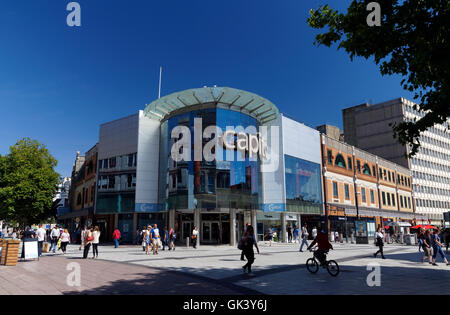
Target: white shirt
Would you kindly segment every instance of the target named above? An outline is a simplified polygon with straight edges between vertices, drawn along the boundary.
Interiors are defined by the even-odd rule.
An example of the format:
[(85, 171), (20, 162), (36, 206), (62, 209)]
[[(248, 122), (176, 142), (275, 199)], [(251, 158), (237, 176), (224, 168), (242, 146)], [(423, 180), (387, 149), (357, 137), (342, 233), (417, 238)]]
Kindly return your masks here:
[(61, 242), (69, 242), (70, 238), (70, 237), (69, 233), (67, 233), (63, 232), (61, 236)]
[(52, 229), (51, 236), (52, 237), (58, 237), (60, 236), (60, 232), (59, 229)]
[(194, 229), (192, 233), (193, 235), (197, 236), (199, 233), (199, 231)]
[(39, 242), (44, 241), (46, 233), (46, 230), (42, 228), (39, 228), (36, 232), (37, 237)]
[(317, 235), (317, 229), (313, 229), (312, 231), (312, 235), (314, 239)]
[(100, 231), (94, 231), (93, 234), (94, 239), (93, 240), (93, 244), (97, 244), (99, 243)]

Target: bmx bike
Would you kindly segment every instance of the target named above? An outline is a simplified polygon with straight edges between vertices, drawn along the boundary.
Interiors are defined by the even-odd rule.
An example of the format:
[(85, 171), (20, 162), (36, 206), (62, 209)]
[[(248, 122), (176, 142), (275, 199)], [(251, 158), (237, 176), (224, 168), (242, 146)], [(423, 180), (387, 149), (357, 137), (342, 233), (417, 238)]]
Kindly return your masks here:
[[(319, 266), (326, 268), (328, 272), (331, 276), (335, 277), (339, 274), (340, 270), (339, 266), (335, 260), (326, 260), (322, 265), (317, 259), (314, 254), (313, 257), (308, 259), (306, 262), (306, 266), (308, 271), (313, 274), (317, 273), (319, 269)], [(317, 251), (317, 248), (313, 249), (309, 250), (314, 253)]]

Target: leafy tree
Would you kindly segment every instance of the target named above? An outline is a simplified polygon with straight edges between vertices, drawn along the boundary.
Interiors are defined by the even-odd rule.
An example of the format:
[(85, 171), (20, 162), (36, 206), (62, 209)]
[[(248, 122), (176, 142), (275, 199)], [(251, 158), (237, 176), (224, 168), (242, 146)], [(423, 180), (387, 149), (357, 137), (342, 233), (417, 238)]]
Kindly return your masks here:
[(5, 156), (0, 156), (0, 217), (9, 221), (19, 222), (24, 225), (27, 225), (39, 223), (43, 218), (47, 218), (52, 215), (53, 199), (59, 176), (53, 169), (58, 163), (51, 155), (46, 147), (35, 140), (27, 138), (18, 141), (15, 145), (10, 147), (10, 153)]
[(393, 126), (394, 137), (402, 144), (408, 144), (412, 147), (409, 156), (415, 155), (420, 147), (419, 137), (422, 132), (435, 125), (444, 123), (450, 115), (450, 46), (449, 42), (450, 32), (450, 0), (378, 0), (381, 9), (380, 26), (369, 26), (367, 21), (374, 12), (368, 11), (367, 5), (372, 1), (353, 0), (345, 14), (339, 12), (326, 5), (319, 6), (316, 10), (310, 9), (310, 16), (307, 21), (312, 28), (321, 29), (327, 28), (327, 32), (316, 35), (315, 44), (329, 47), (338, 42), (338, 49), (344, 49), (350, 56), (352, 61), (356, 55), (367, 59), (372, 57), (380, 69), (382, 75), (401, 74), (404, 78), (401, 83), (404, 89), (415, 93), (414, 98), (419, 105), (414, 109), (424, 111), (425, 116), (414, 122), (402, 122)]

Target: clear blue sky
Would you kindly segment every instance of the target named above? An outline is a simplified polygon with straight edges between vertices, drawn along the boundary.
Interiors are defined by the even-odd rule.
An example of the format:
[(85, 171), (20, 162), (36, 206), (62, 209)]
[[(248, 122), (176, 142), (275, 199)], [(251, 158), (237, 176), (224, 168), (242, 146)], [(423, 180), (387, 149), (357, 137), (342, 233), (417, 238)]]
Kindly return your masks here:
[[(306, 25), (308, 10), (328, 1), (306, 0), (166, 0), (162, 1), (154, 0), (79, 0), (82, 10), (82, 27), (73, 29), (66, 25), (68, 0), (16, 0), (2, 2), (0, 10), (0, 154), (6, 154), (17, 139), (31, 137), (45, 143), (59, 162), (57, 172), (69, 177), (77, 150), (85, 153), (98, 139), (99, 124), (135, 113), (157, 97), (159, 66), (164, 66), (162, 94), (208, 85), (227, 86), (250, 91), (270, 99), (286, 115), (311, 126), (328, 123), (342, 127), (342, 108), (369, 101), (378, 102), (402, 96), (412, 99), (412, 95), (401, 89), (399, 77), (382, 77), (373, 61), (361, 59), (351, 62), (347, 54), (334, 48), (312, 46), (315, 32)], [(350, 0), (328, 0), (329, 5), (344, 9)]]

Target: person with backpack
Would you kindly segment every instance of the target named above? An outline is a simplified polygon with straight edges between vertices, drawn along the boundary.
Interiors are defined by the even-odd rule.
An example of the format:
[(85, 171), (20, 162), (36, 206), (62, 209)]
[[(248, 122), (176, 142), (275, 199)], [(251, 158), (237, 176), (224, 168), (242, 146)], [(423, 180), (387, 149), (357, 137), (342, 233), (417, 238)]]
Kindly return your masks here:
[(119, 241), (121, 237), (120, 229), (116, 228), (113, 233), (112, 237), (114, 241), (115, 245), (115, 248), (118, 248), (119, 246)]
[(254, 255), (253, 246), (255, 246), (259, 255), (259, 250), (254, 234), (254, 230), (252, 226), (250, 224), (247, 228), (246, 232), (242, 238), (238, 245), (242, 250), (244, 254), (247, 259), (247, 263), (242, 267), (244, 275), (246, 271), (248, 271), (248, 275), (251, 276), (253, 275), (251, 268), (253, 263), (255, 259)]

